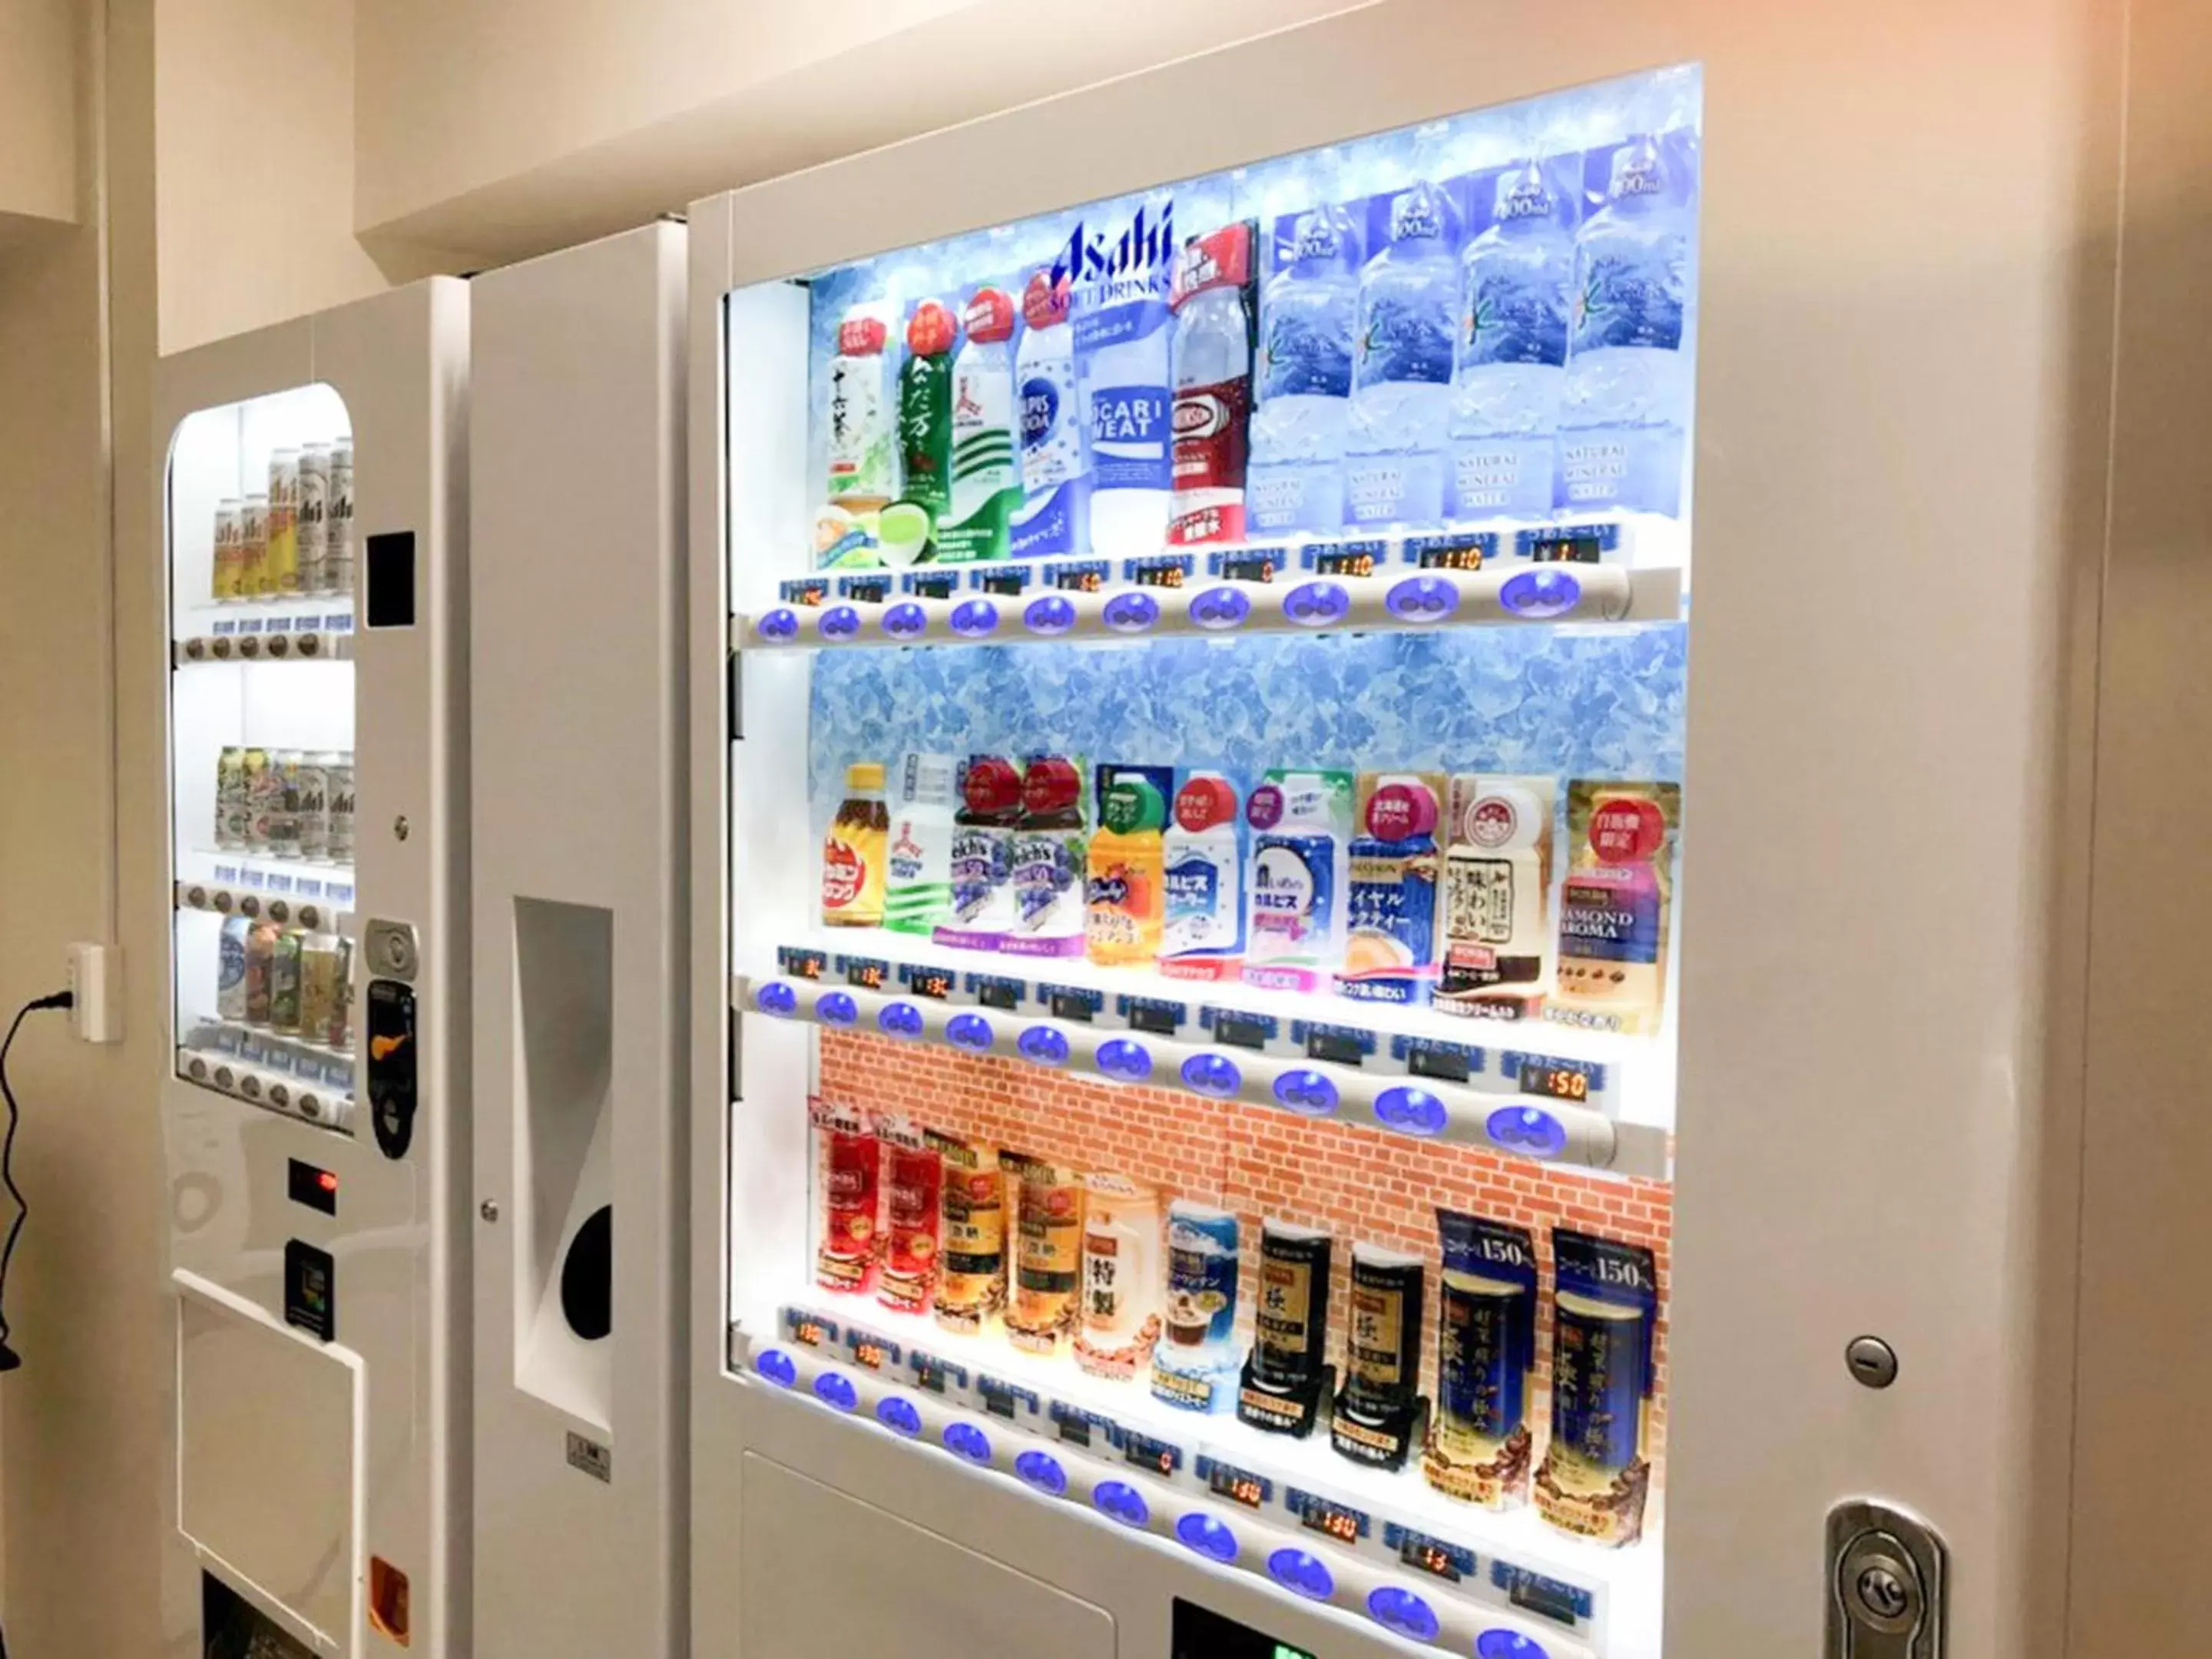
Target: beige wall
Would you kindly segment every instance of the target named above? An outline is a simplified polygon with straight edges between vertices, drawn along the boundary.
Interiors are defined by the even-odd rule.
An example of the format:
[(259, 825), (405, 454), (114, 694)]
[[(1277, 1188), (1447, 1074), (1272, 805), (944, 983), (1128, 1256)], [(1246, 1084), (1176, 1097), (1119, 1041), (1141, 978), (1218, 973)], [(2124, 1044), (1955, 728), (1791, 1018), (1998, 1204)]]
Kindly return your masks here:
[(69, 222), (77, 217), (76, 86), (74, 74), (76, 7), (73, 0), (0, 0), (0, 217)]

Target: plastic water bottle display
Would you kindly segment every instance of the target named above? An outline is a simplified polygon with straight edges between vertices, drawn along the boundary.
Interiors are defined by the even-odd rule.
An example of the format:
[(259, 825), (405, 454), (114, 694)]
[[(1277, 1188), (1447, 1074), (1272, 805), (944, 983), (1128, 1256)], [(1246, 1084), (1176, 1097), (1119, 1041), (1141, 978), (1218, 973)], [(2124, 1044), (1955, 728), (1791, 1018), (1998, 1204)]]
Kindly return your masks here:
[(1085, 407), (1092, 477), (1091, 504), (1091, 551), (1115, 559), (1158, 552), (1164, 539), (1170, 507), (1170, 329), (1168, 300), (1176, 249), (1172, 203), (1164, 196), (1143, 200), (1125, 223), (1080, 222), (1073, 232), (1054, 275), (1066, 274), (1072, 284), (1075, 364)]
[(1604, 205), (1584, 223), (1577, 239), (1571, 352), (1560, 420), (1558, 506), (1577, 509), (1613, 507), (1671, 514), (1679, 510), (1688, 366), (1684, 355), (1693, 227), (1671, 171), (1665, 140), (1642, 135), (1613, 153)]
[(1544, 515), (1553, 507), (1555, 436), (1568, 349), (1576, 247), (1562, 222), (1561, 202), (1541, 163), (1532, 159), (1507, 170), (1496, 182), (1494, 222), (1469, 243), (1462, 258), (1462, 329), (1452, 419), (1454, 516)]
[(1070, 286), (1064, 274), (1057, 283), (1048, 271), (1038, 270), (1027, 282), (1023, 303), (1024, 330), (1015, 357), (1023, 505), (1011, 532), (1011, 553), (1018, 558), (1069, 554), (1086, 547), (1088, 479), (1083, 445), (1083, 416), (1077, 394)]
[(1389, 244), (1368, 262), (1360, 280), (1346, 484), (1347, 523), (1361, 526), (1433, 523), (1443, 516), (1444, 464), (1459, 302), (1458, 270), (1454, 256), (1454, 213), (1442, 188), (1423, 179), (1390, 201)]
[(1243, 540), (1246, 526), (1245, 495), (1252, 390), (1252, 319), (1250, 283), (1255, 226), (1239, 221), (1190, 240), (1179, 260), (1170, 300), (1176, 319), (1172, 465), (1173, 499), (1168, 539), (1175, 544)]
[(938, 558), (942, 563), (997, 561), (1007, 556), (1009, 521), (1022, 496), (1015, 469), (1015, 395), (1012, 341), (1015, 320), (1013, 299), (1000, 289), (984, 286), (970, 297), (963, 318), (964, 341), (954, 360), (951, 389), (951, 473), (949, 501), (937, 527)]
[(1352, 393), (1353, 341), (1358, 322), (1359, 238), (1352, 218), (1341, 206), (1324, 205), (1301, 215), (1295, 222), (1290, 262), (1267, 282), (1260, 299), (1261, 341), (1256, 375), (1258, 405), (1252, 418), (1246, 519), (1253, 534), (1335, 531), (1345, 522), (1343, 464)]

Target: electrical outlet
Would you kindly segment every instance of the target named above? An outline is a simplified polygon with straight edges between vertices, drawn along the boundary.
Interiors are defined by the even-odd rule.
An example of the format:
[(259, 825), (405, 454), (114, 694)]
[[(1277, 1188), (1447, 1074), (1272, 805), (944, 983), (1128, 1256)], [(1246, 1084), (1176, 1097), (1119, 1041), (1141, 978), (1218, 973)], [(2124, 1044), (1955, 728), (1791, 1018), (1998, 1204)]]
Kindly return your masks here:
[(69, 946), (68, 986), (73, 998), (70, 1016), (72, 1030), (83, 1042), (103, 1044), (118, 1042), (122, 1039), (122, 958), (119, 945), (80, 942)]

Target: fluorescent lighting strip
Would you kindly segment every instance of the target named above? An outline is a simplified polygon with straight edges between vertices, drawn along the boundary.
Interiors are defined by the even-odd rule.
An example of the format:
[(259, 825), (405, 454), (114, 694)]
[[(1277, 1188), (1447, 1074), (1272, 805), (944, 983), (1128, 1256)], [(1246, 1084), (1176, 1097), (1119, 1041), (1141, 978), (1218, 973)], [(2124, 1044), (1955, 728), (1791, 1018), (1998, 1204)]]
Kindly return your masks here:
[(942, 599), (904, 597), (874, 605), (839, 599), (817, 606), (779, 605), (756, 617), (733, 618), (732, 636), (745, 649), (1047, 642), (1066, 639), (1127, 639), (1169, 635), (1228, 637), (1241, 634), (1431, 629), (1443, 626), (1527, 623), (1603, 623), (1674, 620), (1681, 615), (1680, 570), (1671, 568), (1632, 569), (1614, 564), (1522, 563), (1517, 567), (1468, 571), (1401, 569), (1364, 577), (1310, 574), (1278, 583), (1203, 579), (1181, 588), (1121, 584), (1090, 592), (1044, 589), (1018, 594), (965, 593)]
[(1559, 1103), (1512, 1100), (1442, 1082), (1375, 1075), (1322, 1061), (1260, 1054), (881, 994), (801, 979), (738, 980), (736, 1007), (775, 1018), (1022, 1060), (1039, 1066), (1276, 1108), (1301, 1116), (1357, 1123), (1419, 1139), (1475, 1145), (1509, 1156), (1661, 1179), (1668, 1175), (1666, 1135), (1653, 1127), (1614, 1123), (1598, 1111)]
[(890, 1383), (879, 1375), (841, 1366), (800, 1346), (769, 1343), (752, 1349), (746, 1360), (753, 1379), (1020, 1483), (1041, 1496), (1074, 1504), (1131, 1532), (1177, 1545), (1218, 1568), (1251, 1573), (1296, 1595), (1364, 1616), (1400, 1638), (1487, 1659), (1595, 1659), (1595, 1650), (1577, 1640), (1421, 1586), (1349, 1553), (1313, 1546), (1314, 1539), (1230, 1510), (1118, 1463), (1103, 1463), (1060, 1445), (1051, 1448), (991, 1419)]

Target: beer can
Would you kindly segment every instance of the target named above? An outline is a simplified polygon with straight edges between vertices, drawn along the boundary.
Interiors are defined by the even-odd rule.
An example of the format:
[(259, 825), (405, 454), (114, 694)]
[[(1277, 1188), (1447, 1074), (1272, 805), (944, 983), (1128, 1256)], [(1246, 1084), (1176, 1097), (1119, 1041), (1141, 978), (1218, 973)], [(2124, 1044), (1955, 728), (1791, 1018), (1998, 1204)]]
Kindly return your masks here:
[(298, 856), (298, 791), (302, 756), (298, 750), (276, 750), (270, 756), (268, 804), (264, 823), (265, 852), (270, 856), (287, 859)]
[(1017, 1153), (1004, 1154), (1009, 1175), (1017, 1178), (1015, 1265), (1011, 1304), (1006, 1321), (1009, 1342), (1021, 1351), (1048, 1356), (1059, 1354), (1063, 1337), (1072, 1334), (1077, 1320), (1083, 1237), (1084, 1193), (1078, 1174), (1062, 1166)]
[(283, 779), (268, 750), (250, 745), (242, 751), (245, 821), (240, 845), (251, 852), (266, 854), (270, 848), (270, 823), (272, 816), (281, 814)]
[(330, 477), (330, 448), (324, 443), (309, 443), (301, 449), (298, 469), (298, 501), (295, 522), (301, 592), (312, 594), (326, 592), (326, 538)]
[(266, 557), (270, 582), (265, 591), (281, 594), (296, 594), (301, 591), (296, 520), (299, 495), (299, 452), (289, 447), (273, 450), (269, 462), (269, 478)]
[(280, 932), (273, 945), (270, 975), (270, 1026), (274, 1032), (285, 1036), (298, 1036), (301, 1031), (301, 934), (293, 932)]
[(221, 1021), (243, 1024), (247, 1018), (247, 969), (248, 937), (253, 923), (246, 917), (234, 915), (225, 918), (220, 934), (216, 1016)]
[(331, 933), (312, 933), (299, 936), (299, 1032), (303, 1041), (337, 1048), (331, 1036), (342, 1019), (345, 988), (343, 978), (344, 962), (338, 937)]
[(296, 764), (288, 775), (288, 804), (294, 826), (294, 839), (297, 854), (302, 859), (320, 860), (327, 858), (329, 821), (326, 770), (319, 753), (301, 753)]
[(241, 598), (255, 598), (274, 593), (268, 557), (269, 500), (265, 494), (248, 494), (244, 499), (240, 514), (237, 591)]
[(963, 1334), (979, 1333), (1004, 1304), (1006, 1287), (1005, 1179), (996, 1146), (930, 1131), (927, 1143), (939, 1154), (943, 1167), (940, 1186), (940, 1271), (934, 1309), (936, 1323), (946, 1329)]
[(282, 930), (275, 922), (264, 920), (251, 922), (246, 935), (245, 966), (245, 1019), (249, 1025), (265, 1026), (270, 1024), (273, 963)]
[(220, 602), (240, 598), (240, 586), (244, 505), (242, 499), (228, 497), (218, 503), (215, 520), (210, 594)]
[(355, 790), (353, 757), (349, 752), (323, 751), (314, 757), (323, 774), (325, 809), (324, 851), (320, 855), (335, 864), (349, 865), (354, 856)]
[(215, 837), (217, 848), (241, 848), (246, 845), (250, 811), (245, 759), (246, 751), (241, 745), (227, 745), (221, 750), (218, 760), (215, 818)]
[(330, 481), (325, 520), (324, 564), (325, 592), (350, 599), (354, 586), (355, 546), (355, 495), (353, 442), (349, 435), (336, 441), (330, 455)]

